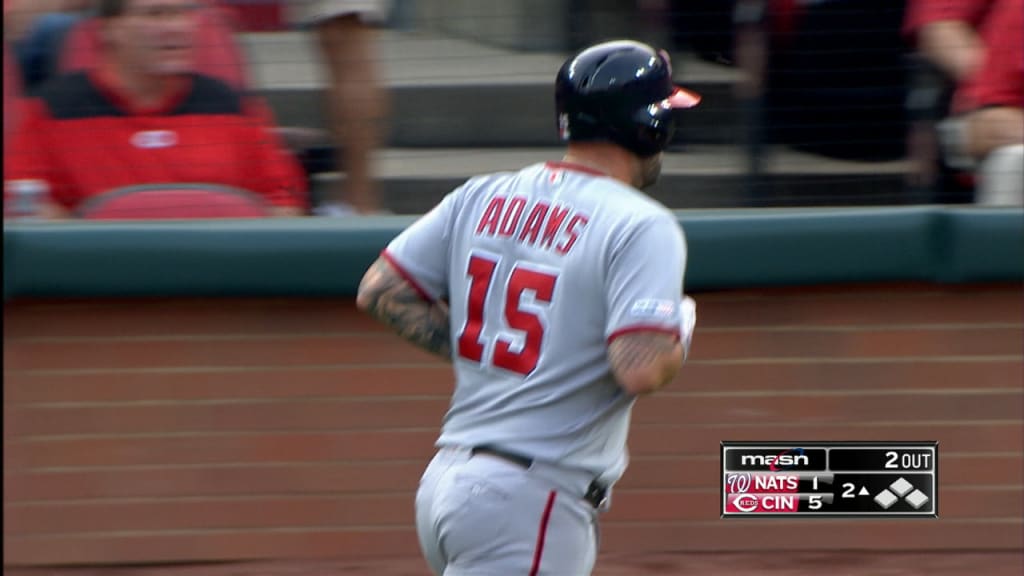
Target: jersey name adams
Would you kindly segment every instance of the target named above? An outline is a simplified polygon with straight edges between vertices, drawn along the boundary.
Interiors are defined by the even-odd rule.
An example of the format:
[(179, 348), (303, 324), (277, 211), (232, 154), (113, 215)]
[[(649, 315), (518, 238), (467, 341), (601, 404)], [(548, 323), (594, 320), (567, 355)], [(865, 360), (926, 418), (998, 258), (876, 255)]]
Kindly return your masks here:
[(520, 196), (513, 196), (509, 198), (499, 196), (492, 199), (485, 210), (475, 230), (475, 235), (484, 236), (512, 238), (522, 244), (554, 251), (565, 256), (574, 246), (589, 222), (589, 217), (568, 205), (552, 205), (542, 201), (536, 201), (531, 204), (527, 198)]

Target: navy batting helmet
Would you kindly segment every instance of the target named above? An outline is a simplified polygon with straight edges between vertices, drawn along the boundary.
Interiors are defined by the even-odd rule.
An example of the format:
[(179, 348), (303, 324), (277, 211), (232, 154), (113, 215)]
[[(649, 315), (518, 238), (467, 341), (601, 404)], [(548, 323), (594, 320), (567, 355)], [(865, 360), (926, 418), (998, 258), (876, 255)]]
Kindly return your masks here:
[(671, 140), (675, 126), (673, 109), (694, 107), (700, 100), (700, 96), (674, 85), (668, 55), (645, 44), (633, 41), (621, 40), (598, 44), (584, 50), (564, 63), (556, 78), (556, 105), (559, 134), (562, 141), (583, 141), (608, 140), (642, 157), (649, 157), (663, 150)]

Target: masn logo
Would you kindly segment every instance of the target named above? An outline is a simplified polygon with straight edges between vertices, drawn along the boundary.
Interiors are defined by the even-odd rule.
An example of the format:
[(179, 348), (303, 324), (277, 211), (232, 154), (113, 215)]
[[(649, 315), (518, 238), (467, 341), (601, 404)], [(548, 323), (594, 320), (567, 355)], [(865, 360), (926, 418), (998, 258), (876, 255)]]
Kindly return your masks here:
[(741, 455), (741, 464), (745, 466), (754, 466), (767, 467), (772, 471), (777, 471), (799, 466), (806, 466), (810, 465), (810, 459), (807, 455), (800, 453), (787, 453), (775, 455), (747, 454)]
[(725, 470), (733, 472), (785, 472), (790, 470), (803, 472), (812, 471), (823, 471), (827, 469), (827, 454), (825, 449), (796, 447), (788, 448), (783, 445), (776, 448), (769, 446), (758, 446), (726, 447), (723, 463)]
[(787, 454), (778, 456), (756, 455), (741, 455), (741, 461), (742, 465), (759, 466), (784, 467), (803, 465), (809, 465), (809, 458), (805, 455), (794, 455)]

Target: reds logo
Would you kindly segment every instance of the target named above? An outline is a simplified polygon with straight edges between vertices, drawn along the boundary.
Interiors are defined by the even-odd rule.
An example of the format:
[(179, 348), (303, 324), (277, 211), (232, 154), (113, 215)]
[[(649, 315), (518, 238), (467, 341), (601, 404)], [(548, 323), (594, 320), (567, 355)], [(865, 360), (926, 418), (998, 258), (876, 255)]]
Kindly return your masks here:
[(136, 133), (131, 137), (131, 141), (134, 146), (141, 149), (150, 149), (167, 148), (178, 144), (178, 136), (175, 132), (167, 130), (152, 130), (150, 131), (141, 131)]
[(735, 498), (733, 502), (734, 507), (741, 512), (747, 513), (755, 511), (758, 507), (759, 503), (759, 499), (756, 495), (748, 494), (744, 494)]

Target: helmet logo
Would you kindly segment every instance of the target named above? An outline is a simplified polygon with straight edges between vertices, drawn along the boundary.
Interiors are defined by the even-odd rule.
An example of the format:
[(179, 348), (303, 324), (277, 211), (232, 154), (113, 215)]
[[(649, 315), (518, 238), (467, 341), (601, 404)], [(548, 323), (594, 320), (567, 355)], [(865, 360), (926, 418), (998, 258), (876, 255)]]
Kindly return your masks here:
[(569, 118), (567, 113), (561, 113), (559, 116), (559, 133), (560, 139), (565, 140), (569, 140), (571, 135), (569, 125)]

